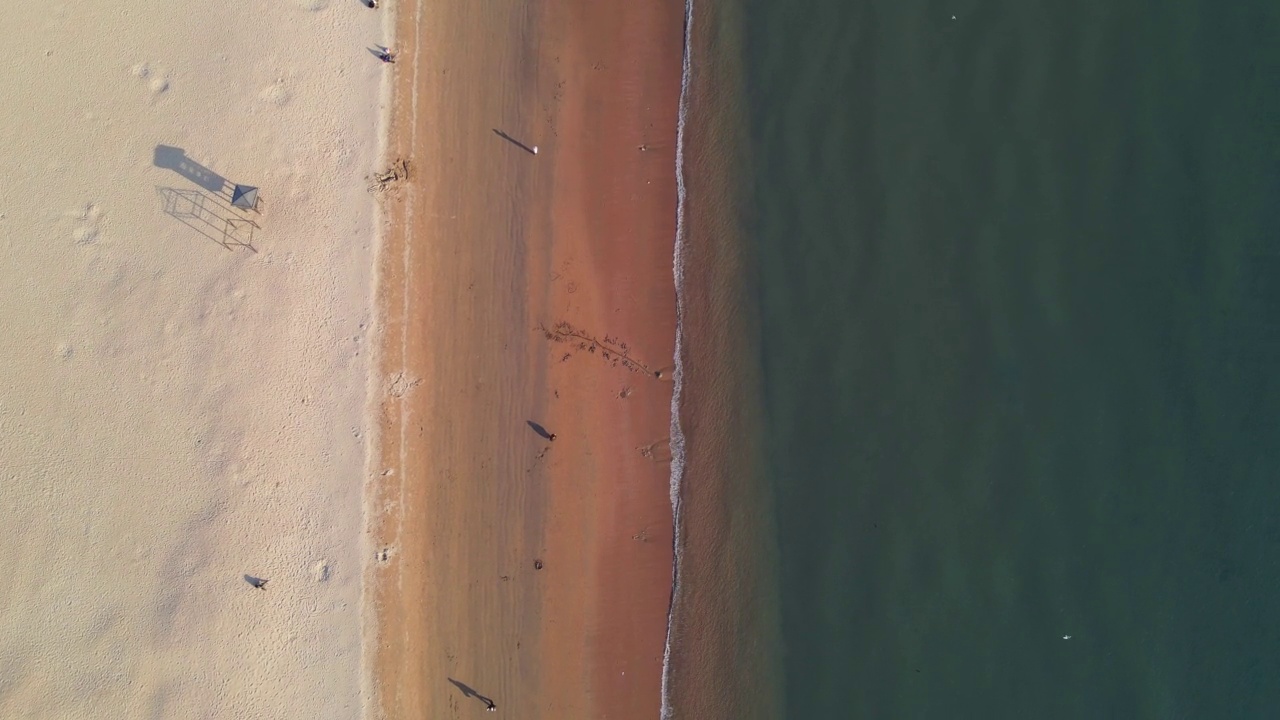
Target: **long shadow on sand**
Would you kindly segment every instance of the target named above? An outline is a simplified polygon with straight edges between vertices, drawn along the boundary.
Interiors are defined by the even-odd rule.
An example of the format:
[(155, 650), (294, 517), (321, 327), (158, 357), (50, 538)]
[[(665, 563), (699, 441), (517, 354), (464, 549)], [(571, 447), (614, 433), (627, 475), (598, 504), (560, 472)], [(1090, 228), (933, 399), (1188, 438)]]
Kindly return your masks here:
[(452, 678), (448, 678), (449, 682), (458, 688), (462, 692), (464, 696), (470, 698), (474, 697), (484, 703), (488, 709), (493, 709), (497, 707), (492, 699), (481, 694), (472, 688), (465, 684)]
[(551, 433), (544, 427), (540, 424), (532, 420), (526, 420), (526, 422), (532, 430), (544, 439), (549, 440), (554, 440), (554, 435)]
[(173, 170), (197, 185), (214, 193), (223, 194), (228, 184), (228, 180), (206, 167), (186, 156), (182, 148), (164, 145), (155, 146), (153, 164), (157, 167)]
[(245, 216), (243, 211), (232, 206), (225, 195), (187, 188), (156, 187), (157, 193), (161, 199), (164, 212), (229, 251), (235, 246), (244, 247), (254, 252), (258, 252), (253, 245), (253, 233), (259, 226), (255, 221)]
[(530, 146), (513, 137), (500, 129), (492, 128), (493, 132), (503, 139), (516, 146), (528, 153), (534, 155), (538, 154), (537, 146)]

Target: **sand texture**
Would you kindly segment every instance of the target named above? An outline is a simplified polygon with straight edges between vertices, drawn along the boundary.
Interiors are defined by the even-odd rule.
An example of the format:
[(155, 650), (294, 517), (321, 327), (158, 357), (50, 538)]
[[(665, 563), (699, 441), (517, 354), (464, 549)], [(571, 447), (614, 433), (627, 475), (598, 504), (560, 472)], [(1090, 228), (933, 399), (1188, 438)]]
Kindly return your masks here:
[[(415, 171), (388, 206), (393, 228), (379, 261), (381, 326), (381, 446), (371, 507), (377, 508), (382, 560), (371, 566), (371, 592), (381, 628), (377, 649), (378, 705), (388, 719), (484, 717), (485, 702), (450, 680), (496, 702), (499, 715), (527, 718), (657, 718), (672, 567), (669, 434), (674, 336), (675, 141), (682, 44), (682, 3), (569, 0), (478, 3), (420, 1), (401, 5), (390, 155), (411, 158)], [(528, 421), (557, 436), (548, 441)]]
[[(376, 169), (380, 97), (387, 68), (365, 50), (390, 30), (390, 18), (347, 0), (140, 0), (8, 3), (0, 30), (0, 138), (0, 365), (0, 718), (350, 718), (360, 716), (365, 692), (361, 672), (362, 496), (370, 424), (365, 422), (376, 208), (365, 178)], [(261, 213), (243, 213), (227, 206), (225, 181), (261, 186)], [(270, 579), (264, 591), (248, 585), (245, 574)]]

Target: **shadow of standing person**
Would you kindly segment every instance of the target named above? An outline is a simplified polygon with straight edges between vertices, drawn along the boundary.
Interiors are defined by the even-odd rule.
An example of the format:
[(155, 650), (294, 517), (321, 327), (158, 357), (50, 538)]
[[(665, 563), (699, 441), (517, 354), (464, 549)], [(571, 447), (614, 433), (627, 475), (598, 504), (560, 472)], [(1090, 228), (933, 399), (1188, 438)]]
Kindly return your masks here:
[(541, 437), (549, 441), (554, 441), (556, 437), (556, 434), (550, 432), (544, 427), (538, 423), (532, 420), (527, 420), (526, 422), (532, 430), (533, 430)]
[(464, 696), (470, 698), (474, 697), (484, 703), (487, 711), (496, 711), (496, 705), (493, 700), (481, 694), (472, 688), (465, 684), (452, 678), (448, 678), (449, 682), (456, 686), (462, 692)]

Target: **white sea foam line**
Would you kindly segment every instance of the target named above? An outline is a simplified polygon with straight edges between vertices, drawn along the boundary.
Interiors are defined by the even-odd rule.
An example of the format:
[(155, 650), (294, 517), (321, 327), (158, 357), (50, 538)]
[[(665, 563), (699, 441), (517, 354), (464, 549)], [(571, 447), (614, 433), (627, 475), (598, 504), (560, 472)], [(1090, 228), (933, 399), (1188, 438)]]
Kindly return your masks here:
[(685, 438), (681, 429), (679, 412), (683, 381), (682, 337), (684, 310), (683, 284), (684, 220), (686, 201), (684, 165), (685, 128), (691, 77), (691, 36), (693, 24), (693, 0), (686, 0), (681, 86), (678, 114), (676, 152), (677, 215), (673, 259), (673, 274), (676, 298), (676, 326), (670, 427), (672, 459), (670, 489), (673, 517), (673, 554), (672, 587), (662, 671), (660, 717), (664, 720), (673, 719), (669, 687), (670, 683), (673, 620), (679, 598), (680, 560), (682, 547), (681, 536), (681, 490), (685, 461)]

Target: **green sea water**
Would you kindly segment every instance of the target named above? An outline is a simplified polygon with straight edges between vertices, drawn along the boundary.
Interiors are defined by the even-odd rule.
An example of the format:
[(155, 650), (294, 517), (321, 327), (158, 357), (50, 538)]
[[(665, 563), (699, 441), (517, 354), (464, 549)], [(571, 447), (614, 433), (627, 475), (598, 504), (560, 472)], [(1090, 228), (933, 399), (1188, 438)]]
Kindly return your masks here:
[(750, 172), (745, 240), (754, 258), (749, 312), (759, 316), (764, 465), (776, 528), (783, 706), (787, 718), (1263, 718), (1280, 716), (1280, 267), (1280, 3), (1270, 0), (1077, 0), (742, 0)]

